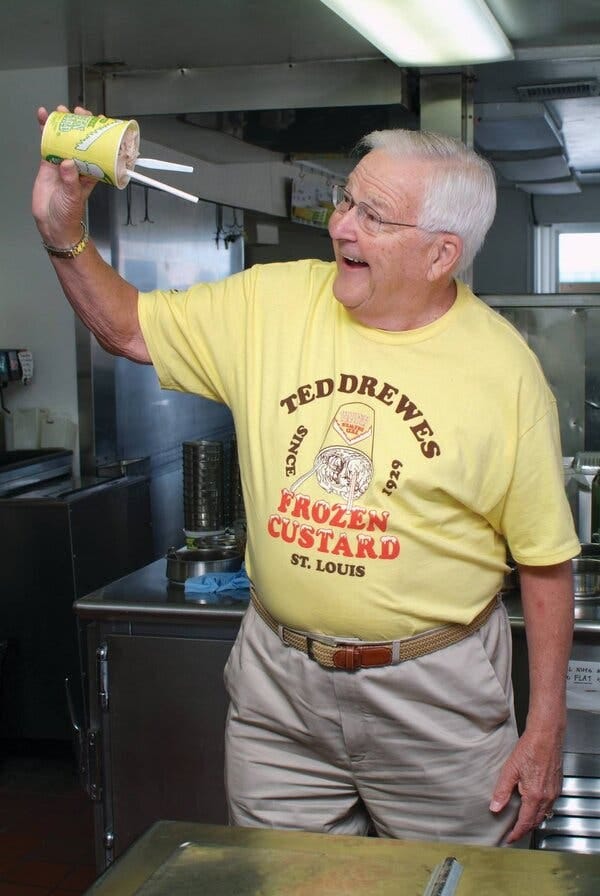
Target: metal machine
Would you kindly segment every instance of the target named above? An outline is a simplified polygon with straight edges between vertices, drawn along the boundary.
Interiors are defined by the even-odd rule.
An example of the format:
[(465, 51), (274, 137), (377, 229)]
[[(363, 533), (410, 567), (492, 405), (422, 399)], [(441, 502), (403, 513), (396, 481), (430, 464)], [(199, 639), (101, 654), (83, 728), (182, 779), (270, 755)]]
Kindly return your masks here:
[(149, 482), (147, 476), (81, 477), (72, 476), (72, 451), (58, 449), (0, 452), (0, 642), (5, 644), (2, 688), (0, 694), (0, 741), (70, 741), (71, 735), (64, 679), (74, 681), (79, 695), (80, 657), (73, 603), (76, 598), (151, 561), (152, 548)]

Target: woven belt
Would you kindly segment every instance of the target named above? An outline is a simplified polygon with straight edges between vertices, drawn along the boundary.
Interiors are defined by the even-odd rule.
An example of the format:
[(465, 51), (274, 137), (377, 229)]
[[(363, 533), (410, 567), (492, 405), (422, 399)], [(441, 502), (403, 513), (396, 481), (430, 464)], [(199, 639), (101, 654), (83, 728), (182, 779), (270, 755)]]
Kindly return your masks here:
[(252, 606), (263, 621), (285, 644), (302, 652), (325, 668), (353, 671), (363, 668), (388, 666), (414, 659), (447, 647), (462, 640), (472, 634), (484, 624), (501, 601), (497, 594), (488, 605), (468, 624), (450, 624), (404, 639), (385, 642), (376, 642), (343, 640), (296, 630), (280, 625), (262, 605), (253, 587), (250, 587)]

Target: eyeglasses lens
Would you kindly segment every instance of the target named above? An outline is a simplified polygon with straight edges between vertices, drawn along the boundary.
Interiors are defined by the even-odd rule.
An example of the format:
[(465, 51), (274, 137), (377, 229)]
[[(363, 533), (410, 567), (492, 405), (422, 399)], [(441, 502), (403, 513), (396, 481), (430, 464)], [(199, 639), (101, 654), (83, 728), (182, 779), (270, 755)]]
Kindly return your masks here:
[(356, 208), (357, 219), (360, 227), (367, 233), (371, 235), (375, 235), (380, 231), (381, 220), (377, 213), (361, 202), (356, 204), (350, 194), (341, 185), (334, 185), (332, 192), (333, 203), (336, 210), (343, 214), (352, 208)]
[(334, 207), (340, 211), (347, 211), (351, 205), (351, 201), (343, 187), (339, 185), (334, 185), (332, 191), (332, 195)]

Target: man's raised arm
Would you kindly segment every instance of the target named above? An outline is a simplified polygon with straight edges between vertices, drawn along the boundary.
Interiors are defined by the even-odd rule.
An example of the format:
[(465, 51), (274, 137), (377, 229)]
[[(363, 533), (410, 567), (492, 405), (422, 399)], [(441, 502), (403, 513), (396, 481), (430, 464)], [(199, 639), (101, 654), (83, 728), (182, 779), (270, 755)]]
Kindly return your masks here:
[[(64, 161), (58, 166), (42, 160), (33, 190), (32, 211), (36, 224), (65, 294), (77, 315), (87, 328), (92, 331), (104, 349), (113, 354), (123, 356), (137, 362), (150, 363), (150, 357), (139, 324), (137, 309), (138, 291), (103, 260), (93, 243), (87, 238), (83, 223), (86, 203), (97, 181), (80, 175), (73, 161)], [(48, 116), (47, 110), (41, 107), (38, 111), (38, 120), (42, 128)], [(75, 108), (76, 113), (87, 114), (85, 109)], [(57, 107), (62, 111), (69, 111), (64, 107)]]

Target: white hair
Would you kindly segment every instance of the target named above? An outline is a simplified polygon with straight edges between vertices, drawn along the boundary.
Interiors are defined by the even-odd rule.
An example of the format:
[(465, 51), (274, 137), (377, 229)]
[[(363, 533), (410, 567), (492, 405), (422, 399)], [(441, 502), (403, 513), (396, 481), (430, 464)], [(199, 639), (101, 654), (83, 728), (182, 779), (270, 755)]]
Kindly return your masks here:
[(431, 132), (400, 129), (372, 131), (359, 142), (357, 150), (364, 154), (379, 148), (392, 156), (422, 159), (434, 162), (426, 184), (417, 223), (422, 229), (433, 232), (445, 231), (454, 233), (462, 238), (463, 250), (456, 272), (463, 271), (469, 267), (482, 245), (494, 218), (496, 207), (496, 184), (494, 172), (490, 164), (462, 142), (451, 137)]

